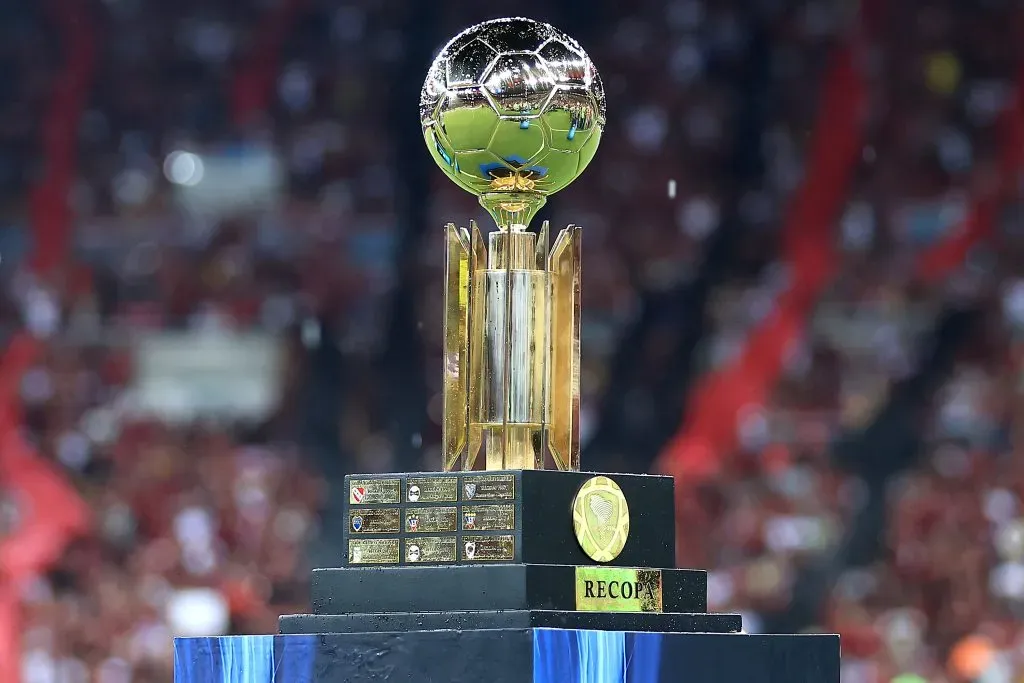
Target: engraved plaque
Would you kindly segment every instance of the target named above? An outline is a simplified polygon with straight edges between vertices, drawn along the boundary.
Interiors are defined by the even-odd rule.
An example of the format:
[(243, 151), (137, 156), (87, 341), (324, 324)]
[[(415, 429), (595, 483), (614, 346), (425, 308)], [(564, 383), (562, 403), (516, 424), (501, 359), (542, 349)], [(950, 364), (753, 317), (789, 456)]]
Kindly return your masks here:
[(352, 533), (365, 534), (397, 533), (401, 531), (401, 516), (399, 508), (350, 508), (349, 513), (349, 528)]
[(460, 560), (468, 562), (509, 561), (513, 560), (515, 556), (515, 539), (514, 535), (479, 536), (475, 535), (469, 536), (463, 535)]
[(456, 502), (458, 498), (458, 477), (453, 476), (449, 477), (435, 477), (409, 478), (406, 483), (406, 502), (413, 503)]
[(513, 500), (515, 496), (515, 475), (476, 475), (464, 477), (462, 481), (462, 500), (469, 501)]
[(400, 502), (400, 479), (349, 479), (349, 504), (392, 504)]
[(397, 564), (399, 560), (399, 539), (350, 539), (348, 543), (348, 562), (353, 565), (372, 564)]
[(457, 538), (453, 536), (423, 536), (405, 540), (403, 557), (406, 563), (444, 563), (457, 561)]
[(515, 530), (515, 504), (496, 504), (494, 505), (463, 506), (461, 517), (463, 530)]
[(579, 566), (575, 568), (576, 609), (580, 611), (613, 612), (662, 612), (663, 607), (662, 594), (662, 575), (660, 570), (652, 569), (637, 569), (610, 567), (587, 567)]
[(405, 516), (405, 531), (411, 533), (452, 532), (456, 531), (458, 526), (457, 511), (456, 507), (411, 507), (406, 509)]

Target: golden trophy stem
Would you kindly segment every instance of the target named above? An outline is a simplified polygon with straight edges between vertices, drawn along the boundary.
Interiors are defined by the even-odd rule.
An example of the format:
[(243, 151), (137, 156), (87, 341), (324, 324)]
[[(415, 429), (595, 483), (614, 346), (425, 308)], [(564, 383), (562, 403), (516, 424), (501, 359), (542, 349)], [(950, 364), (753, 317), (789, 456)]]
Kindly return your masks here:
[(500, 230), (523, 231), (527, 228), (539, 209), (547, 202), (544, 195), (531, 192), (509, 191), (489, 192), (479, 195), (479, 202), (490, 214)]
[(549, 461), (560, 470), (579, 469), (579, 246), (581, 231), (573, 226), (560, 233), (549, 259), (547, 222), (538, 234), (526, 231), (521, 225), (515, 223), (491, 233), (486, 251), (475, 223), (469, 232), (448, 225), (445, 307), (444, 402), (442, 464), (446, 472), (456, 468), (461, 455), (461, 469), (476, 469), (480, 448), (484, 448), (484, 469), (543, 469)]

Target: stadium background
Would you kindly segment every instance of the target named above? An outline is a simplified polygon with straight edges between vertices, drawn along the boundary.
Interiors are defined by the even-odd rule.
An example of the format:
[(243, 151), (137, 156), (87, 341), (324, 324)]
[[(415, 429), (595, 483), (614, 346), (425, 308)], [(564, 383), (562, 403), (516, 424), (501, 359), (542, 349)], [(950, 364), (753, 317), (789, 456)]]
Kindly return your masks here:
[[(749, 631), (824, 630), (843, 634), (843, 683), (1011, 683), (1024, 680), (1024, 440), (1024, 214), (1020, 213), (1024, 118), (1019, 97), (1021, 7), (1009, 0), (866, 0), (860, 5), (829, 0), (522, 0), (514, 13), (549, 21), (581, 40), (605, 78), (610, 123), (595, 162), (574, 185), (549, 203), (544, 218), (584, 225), (583, 432), (587, 469), (668, 472), (678, 476), (679, 564), (708, 569), (712, 610), (742, 612)], [(432, 166), (417, 128), (417, 100), (426, 66), (447, 36), (496, 12), (463, 0), (42, 0), (0, 3), (0, 333), (0, 681), (25, 683), (170, 682), (172, 634), (274, 632), (277, 614), (303, 610), (307, 572), (338, 558), (340, 481), (345, 472), (434, 469), (439, 441), (441, 225), (481, 217), (479, 207)]]

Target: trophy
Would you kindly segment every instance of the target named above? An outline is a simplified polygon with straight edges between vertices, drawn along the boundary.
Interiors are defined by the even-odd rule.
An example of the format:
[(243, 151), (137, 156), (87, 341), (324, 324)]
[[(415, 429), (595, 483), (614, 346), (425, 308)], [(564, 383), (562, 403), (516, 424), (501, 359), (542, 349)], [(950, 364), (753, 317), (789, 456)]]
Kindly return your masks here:
[(477, 225), (446, 227), (443, 438), (441, 472), (346, 476), (344, 567), (314, 572), (313, 595), (318, 615), (281, 618), (284, 632), (309, 632), (313, 627), (349, 630), (379, 621), (383, 628), (444, 621), (471, 628), (517, 623), (558, 624), (580, 617), (588, 627), (674, 630), (697, 619), (709, 630), (738, 630), (738, 616), (706, 615), (706, 573), (674, 568), (673, 479), (663, 476), (580, 472), (579, 415), (581, 228), (569, 225), (550, 244), (548, 223), (531, 232), (529, 223), (548, 196), (566, 187), (586, 169), (599, 145), (605, 121), (605, 100), (600, 76), (578, 42), (547, 24), (518, 18), (488, 21), (464, 31), (444, 46), (429, 69), (419, 105), (423, 136), (432, 158), (453, 182), (477, 196), (496, 224), (486, 237)]
[(575, 40), (546, 24), (517, 19), (487, 22), (459, 34), (439, 54), (429, 70), (421, 95), (420, 117), (428, 150), (442, 171), (459, 186), (475, 195), (497, 224), (486, 245), (478, 227), (471, 223), (469, 230), (446, 227), (446, 252), (442, 469), (475, 470), (482, 448), (485, 470), (540, 469), (579, 470), (580, 228), (570, 225), (559, 234), (550, 252), (547, 221), (536, 234), (528, 230), (532, 218), (550, 195), (566, 187), (582, 173), (597, 151), (605, 121), (605, 101), (601, 80), (589, 57)]
[(785, 681), (789, 683), (832, 683), (839, 680), (839, 645), (837, 636), (741, 636), (740, 614), (707, 614), (707, 573), (674, 567), (674, 491), (671, 477), (580, 472), (578, 431), (580, 288), (580, 228), (566, 227), (548, 249), (548, 225), (530, 233), (530, 220), (549, 194), (564, 188), (587, 167), (599, 143), (604, 122), (604, 99), (598, 74), (580, 45), (551, 26), (525, 19), (503, 19), (476, 25), (449, 42), (431, 66), (420, 105), (424, 137), (434, 159), (455, 183), (478, 196), (496, 222), (486, 245), (479, 227), (446, 227), (443, 465), (442, 471), (346, 476), (342, 514), (346, 519), (342, 567), (314, 570), (311, 584), (312, 614), (283, 615), (279, 622), (281, 637), (193, 638), (175, 641), (177, 683), (284, 680), (313, 683), (375, 683), (379, 681), (490, 681), (494, 683)]

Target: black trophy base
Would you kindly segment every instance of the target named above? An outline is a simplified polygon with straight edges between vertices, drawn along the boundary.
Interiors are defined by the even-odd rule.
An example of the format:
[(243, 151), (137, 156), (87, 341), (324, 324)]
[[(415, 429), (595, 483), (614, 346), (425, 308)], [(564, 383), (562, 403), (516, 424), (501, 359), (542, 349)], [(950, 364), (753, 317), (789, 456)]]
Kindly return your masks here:
[(619, 486), (628, 506), (631, 522), (625, 547), (604, 566), (641, 567), (669, 567), (675, 563), (674, 486), (672, 477), (655, 475), (609, 474), (547, 470), (505, 470), (499, 471), (402, 473), (378, 475), (346, 475), (345, 480), (343, 553), (342, 566), (399, 565), (409, 566), (508, 563), (595, 565), (595, 561), (583, 552), (576, 538), (572, 518), (573, 503), (582, 486), (596, 476), (608, 476)]
[(280, 617), (279, 626), (281, 634), (353, 633), (366, 632), (399, 632), (445, 630), (514, 629), (541, 628), (629, 632), (712, 633), (738, 633), (742, 628), (740, 615), (718, 614), (595, 612), (573, 612), (546, 610), (508, 610), (500, 611), (347, 614), (337, 615), (289, 615)]
[(517, 629), (410, 631), (403, 632), (201, 638), (187, 638), (175, 640), (175, 683), (269, 683), (285, 681), (292, 683), (512, 683), (734, 683), (839, 683), (839, 637), (831, 635), (772, 636), (738, 634), (623, 632), (521, 628)]
[[(585, 598), (588, 585), (577, 581), (577, 567), (560, 565), (499, 564), (487, 565), (436, 567), (357, 567), (314, 570), (311, 585), (313, 614), (320, 614), (527, 610), (577, 610), (577, 592)], [(664, 569), (655, 571), (661, 575), (661, 611), (679, 613), (707, 612), (707, 574), (704, 570)], [(598, 576), (620, 577), (628, 571), (621, 568), (584, 568), (580, 570)], [(601, 585), (591, 580), (590, 591), (593, 596), (610, 591), (613, 597), (620, 594), (619, 586)], [(616, 605), (614, 597), (607, 601), (612, 608)]]

